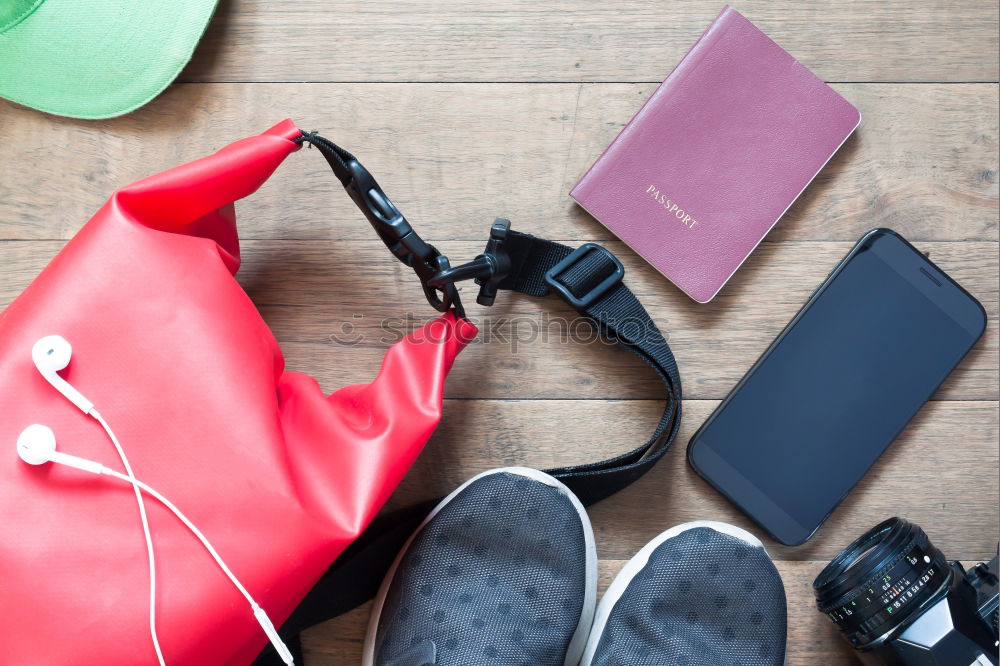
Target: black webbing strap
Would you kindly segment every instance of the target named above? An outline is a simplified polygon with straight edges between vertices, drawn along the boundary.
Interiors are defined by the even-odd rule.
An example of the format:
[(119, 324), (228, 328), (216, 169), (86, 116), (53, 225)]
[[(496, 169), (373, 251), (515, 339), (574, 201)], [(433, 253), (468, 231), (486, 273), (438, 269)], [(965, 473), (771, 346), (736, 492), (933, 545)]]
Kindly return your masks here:
[[(603, 247), (588, 243), (578, 249), (511, 230), (502, 245), (510, 260), (510, 269), (497, 288), (539, 297), (557, 291), (608, 340), (641, 357), (658, 375), (666, 388), (666, 403), (658, 424), (646, 442), (629, 452), (604, 461), (545, 470), (570, 487), (586, 506), (620, 491), (643, 475), (662, 457), (677, 434), (680, 423), (682, 395), (678, 369), (669, 345), (638, 299), (622, 282), (623, 269), (617, 259)], [(300, 664), (302, 659), (299, 632), (350, 610), (372, 598), (401, 547), (439, 500), (434, 500), (378, 517), (339, 558), (313, 588), (279, 630)], [(258, 666), (280, 665), (275, 651), (265, 649), (254, 663)], [(323, 151), (332, 167), (334, 161)]]
[(665, 452), (677, 434), (681, 416), (681, 383), (676, 362), (667, 342), (638, 299), (620, 280), (623, 272), (617, 259), (603, 247), (589, 243), (576, 250), (565, 245), (512, 231), (504, 247), (511, 259), (511, 272), (499, 284), (500, 290), (512, 290), (532, 296), (544, 296), (554, 289), (573, 303), (577, 310), (594, 324), (604, 338), (621, 346), (638, 356), (658, 374), (666, 389), (666, 402), (658, 424), (647, 441), (631, 451), (605, 461), (546, 470), (571, 488), (585, 505), (600, 501), (634, 482), (653, 466)]

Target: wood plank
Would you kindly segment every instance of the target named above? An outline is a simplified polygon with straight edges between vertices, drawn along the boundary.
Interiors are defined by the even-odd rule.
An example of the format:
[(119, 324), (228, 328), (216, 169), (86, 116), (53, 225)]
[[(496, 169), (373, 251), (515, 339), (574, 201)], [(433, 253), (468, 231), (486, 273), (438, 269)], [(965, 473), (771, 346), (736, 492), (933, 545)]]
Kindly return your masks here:
[[(788, 604), (787, 666), (855, 666), (858, 662), (849, 646), (839, 635), (834, 625), (814, 608), (811, 583), (826, 561), (808, 561), (792, 562), (776, 561), (776, 566), (783, 580)], [(367, 603), (351, 612), (310, 629), (302, 635), (306, 666), (351, 666), (360, 662), (371, 604)], [(627, 561), (626, 559), (601, 559), (599, 563), (598, 599)]]
[[(863, 484), (847, 503), (866, 497), (863, 511), (840, 510), (824, 530), (839, 545), (880, 517), (903, 511), (929, 529), (955, 539), (941, 543), (947, 552), (978, 543), (966, 556), (982, 557), (993, 532), (976, 528), (986, 515), (996, 515), (996, 402), (933, 402), (914, 421), (921, 435), (904, 435), (922, 444), (897, 444), (879, 465), (892, 466), (892, 479), (903, 479), (898, 493)], [(416, 489), (404, 485), (397, 502), (408, 503), (419, 498), (414, 491), (440, 495), (476, 471), (500, 465), (520, 463), (544, 467), (585, 459), (599, 459), (626, 450), (643, 436), (660, 407), (659, 401), (613, 402), (539, 400), (486, 402), (458, 400), (449, 403), (445, 422), (411, 477), (422, 480)], [(248, 250), (244, 283), (263, 308), (288, 354), (288, 368), (314, 372), (329, 391), (344, 384), (371, 380), (386, 345), (331, 345), (327, 336), (346, 316), (344, 294), (357, 295), (362, 310), (370, 304), (377, 315), (398, 316), (410, 295), (384, 278), (372, 281), (367, 292), (335, 277), (363, 271), (364, 254), (351, 252), (354, 261), (328, 278), (325, 247), (317, 255), (300, 254), (309, 243), (293, 243), (292, 253), (267, 271)], [(474, 345), (461, 356), (447, 388), (448, 395), (472, 394), (481, 397), (622, 397), (636, 392), (634, 385), (646, 370), (626, 367), (618, 350), (600, 349), (598, 355), (580, 344), (551, 342), (504, 353), (503, 344)], [(738, 355), (740, 339), (769, 318), (777, 328), (798, 303), (767, 301), (766, 290), (730, 315), (733, 324), (716, 329), (736, 332), (721, 343), (698, 333), (708, 320), (689, 315), (684, 328), (681, 308), (672, 309), (668, 316), (689, 398), (720, 386), (719, 398), (744, 368), (727, 360)], [(703, 517), (708, 506), (716, 519), (740, 522), (740, 516), (690, 472), (679, 449), (625, 497), (635, 498), (636, 505), (609, 502), (595, 512), (626, 508), (608, 524), (628, 527), (620, 541), (624, 549), (637, 547), (659, 523), (649, 518), (646, 506), (669, 507), (673, 523)], [(5, 267), (0, 300), (4, 306), (36, 274), (58, 243), (0, 243), (0, 266)], [(996, 323), (989, 340), (965, 361), (956, 379), (938, 398), (991, 393), (996, 400)], [(962, 264), (970, 280), (974, 274), (996, 275), (995, 268), (983, 271), (983, 256), (972, 243), (944, 243), (941, 265)], [(714, 403), (689, 402), (678, 449), (706, 417)], [(807, 260), (799, 267), (783, 266), (780, 272), (822, 273), (837, 254), (830, 251), (831, 261)], [(646, 394), (658, 398), (660, 389), (646, 377)], [(928, 475), (928, 460), (947, 471)], [(621, 423), (636, 423), (624, 436), (618, 432)], [(800, 244), (780, 244), (775, 250), (798, 249)], [(989, 315), (997, 322), (996, 294)], [(296, 293), (298, 305), (281, 303)], [(370, 299), (385, 297), (390, 300), (377, 306)], [(847, 515), (864, 516), (861, 521), (842, 518)], [(956, 489), (970, 490), (956, 497)], [(817, 244), (826, 253), (828, 243)], [(970, 382), (977, 375), (983, 383)]]
[[(313, 373), (328, 391), (346, 384), (370, 381), (388, 344), (435, 313), (424, 302), (413, 272), (392, 258), (375, 238), (358, 242), (250, 241), (243, 244), (244, 264), (239, 278), (274, 331), (285, 352), (288, 368)], [(851, 244), (839, 242), (763, 243), (717, 299), (705, 306), (691, 301), (618, 241), (607, 245), (625, 261), (628, 283), (669, 338), (681, 370), (685, 398), (722, 399), (790, 319)], [(554, 297), (545, 300), (504, 293), (490, 310), (474, 305), (474, 291), (466, 288), (469, 313), (480, 326), (482, 335), (459, 359), (446, 387), (449, 397), (522, 398), (661, 398), (662, 389), (654, 374), (628, 353), (596, 341), (570, 308)], [(936, 395), (943, 399), (998, 399), (997, 368), (1000, 363), (1000, 307), (997, 280), (1000, 269), (997, 243), (930, 243), (917, 244), (985, 304), (989, 321), (986, 334)], [(44, 266), (62, 243), (57, 242), (0, 242), (0, 306), (12, 300)], [(453, 257), (470, 259), (482, 250), (482, 243), (440, 242), (440, 249)]]
[[(290, 367), (309, 369), (323, 378), (343, 376), (345, 381), (366, 381), (386, 344), (406, 328), (404, 318), (412, 312), (418, 322), (430, 315), (410, 271), (388, 257), (376, 240), (367, 242), (374, 254), (366, 254), (353, 244), (347, 252), (315, 243), (296, 243), (261, 264), (250, 258), (242, 279), (286, 349)], [(630, 286), (668, 337), (681, 369), (686, 398), (722, 398), (760, 355), (849, 248), (851, 243), (767, 243), (761, 246), (718, 298), (705, 306), (691, 301), (618, 241), (606, 244), (624, 260)], [(637, 359), (611, 346), (597, 343), (572, 309), (554, 297), (547, 300), (504, 294), (490, 310), (473, 305), (474, 290), (466, 286), (470, 312), (484, 333), (457, 364), (448, 386), (449, 397), (557, 398), (566, 397), (661, 398), (662, 388), (657, 378)], [(1000, 358), (1000, 306), (997, 284), (1000, 265), (997, 243), (920, 243), (940, 265), (984, 303), (988, 314), (987, 332), (937, 395), (946, 399), (998, 399), (996, 379)], [(471, 258), (481, 250), (482, 244), (441, 243), (440, 248), (449, 255)], [(358, 353), (370, 354), (370, 365), (357, 366)]]
[[(810, 543), (795, 549), (765, 541), (784, 579), (789, 605), (789, 665), (857, 663), (830, 623), (812, 607), (811, 581), (829, 557), (884, 516), (902, 515), (921, 525), (947, 556), (976, 561), (995, 555), (998, 513), (1000, 317), (1000, 168), (998, 4), (966, 1), (801, 3), (797, 0), (744, 0), (739, 10), (858, 106), (864, 122), (715, 302), (703, 307), (686, 298), (565, 196), (568, 190), (694, 41), (720, 8), (708, 0), (676, 0), (665, 7), (642, 2), (381, 2), (334, 9), (326, 0), (231, 0), (223, 3), (180, 82), (144, 108), (123, 118), (94, 122), (51, 117), (0, 100), (0, 136), (7, 151), (0, 163), (0, 311), (16, 296), (116, 187), (200, 156), (289, 116), (337, 140), (360, 156), (424, 236), (459, 261), (476, 255), (493, 216), (511, 217), (516, 228), (575, 245), (586, 240), (604, 241), (625, 261), (629, 283), (670, 338), (684, 377), (685, 415), (679, 440), (652, 472), (631, 488), (591, 509), (601, 560), (601, 591), (633, 552), (665, 528), (692, 519), (726, 520), (760, 535), (760, 530), (696, 475), (684, 460), (687, 440), (858, 236), (870, 227), (889, 226), (904, 234), (984, 302), (990, 321), (985, 337)], [(503, 295), (492, 310), (475, 307), (472, 289), (464, 290), (482, 335), (459, 359), (447, 385), (444, 420), (387, 509), (444, 494), (476, 472), (513, 463), (543, 467), (606, 458), (635, 446), (659, 416), (661, 389), (647, 368), (619, 350), (559, 338), (574, 313), (559, 302)], [(395, 332), (429, 316), (411, 273), (389, 257), (315, 153), (296, 154), (257, 195), (239, 205), (245, 257), (241, 280), (285, 349), (288, 369), (314, 373), (327, 390), (370, 380)], [(359, 663), (367, 606), (306, 632), (307, 665)], [(339, 342), (346, 324), (365, 337), (355, 345)], [(527, 341), (537, 327), (549, 331), (549, 341)]]
[[(117, 187), (202, 156), (231, 141), (258, 132), (287, 115), (323, 132), (360, 156), (419, 231), (431, 240), (483, 238), (494, 216), (510, 217), (518, 228), (536, 231), (550, 238), (609, 239), (611, 234), (567, 197), (568, 190), (652, 91), (651, 84), (478, 84), (454, 85), (365, 84), (223, 84), (175, 86), (148, 106), (124, 117), (100, 122), (54, 118), (0, 101), (0, 137), (8, 147), (17, 146), (16, 158), (0, 161), (0, 239), (69, 238)], [(863, 124), (772, 232), (770, 240), (854, 240), (873, 226), (890, 226), (912, 240), (997, 240), (1000, 192), (996, 85), (942, 85), (844, 84), (835, 86), (861, 109)], [(295, 154), (257, 194), (239, 205), (243, 238), (326, 239), (370, 239), (371, 229), (336, 182), (317, 153)]]
[[(664, 78), (721, 9), (718, 0), (675, 0), (668, 4), (626, 0), (610, 3), (592, 1), (539, 3), (526, 0), (498, 3), (481, 0), (458, 3), (393, 2), (359, 3), (332, 12), (325, 0), (278, 2), (271, 0), (232, 0), (219, 5), (216, 16), (183, 79), (199, 81), (655, 81)], [(821, 78), (837, 81), (995, 81), (997, 77), (997, 3), (947, 0), (933, 0), (917, 3), (849, 1), (832, 3), (803, 3), (792, 0), (743, 0), (738, 9)]]
[[(998, 477), (1000, 429), (997, 402), (930, 401), (814, 537), (804, 547), (784, 547), (765, 537), (759, 528), (693, 472), (686, 460), (687, 441), (718, 403), (714, 401), (685, 401), (681, 431), (674, 446), (652, 471), (634, 485), (590, 509), (601, 558), (627, 558), (663, 529), (692, 520), (715, 520), (735, 524), (761, 537), (776, 560), (821, 560), (831, 558), (857, 536), (881, 520), (898, 514), (922, 526), (938, 547), (952, 559), (987, 559), (996, 554)], [(516, 465), (545, 468), (603, 460), (635, 448), (651, 431), (663, 406), (658, 401), (540, 400), (506, 401), (448, 400), (441, 425), (388, 505), (394, 508), (445, 495), (474, 474), (492, 468)]]

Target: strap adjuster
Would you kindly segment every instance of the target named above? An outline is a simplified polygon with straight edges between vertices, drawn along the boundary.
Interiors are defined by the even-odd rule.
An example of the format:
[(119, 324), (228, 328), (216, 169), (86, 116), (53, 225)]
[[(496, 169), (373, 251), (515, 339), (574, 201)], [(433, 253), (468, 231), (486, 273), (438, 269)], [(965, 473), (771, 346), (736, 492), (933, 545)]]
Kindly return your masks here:
[[(607, 249), (594, 243), (586, 243), (575, 250), (545, 273), (544, 279), (548, 286), (556, 291), (571, 305), (578, 310), (584, 310), (594, 303), (599, 298), (622, 282), (624, 274), (624, 268), (620, 261)], [(580, 261), (591, 252), (597, 252), (613, 264), (613, 271), (587, 293), (581, 296), (575, 295), (566, 284), (557, 280), (558, 276)]]

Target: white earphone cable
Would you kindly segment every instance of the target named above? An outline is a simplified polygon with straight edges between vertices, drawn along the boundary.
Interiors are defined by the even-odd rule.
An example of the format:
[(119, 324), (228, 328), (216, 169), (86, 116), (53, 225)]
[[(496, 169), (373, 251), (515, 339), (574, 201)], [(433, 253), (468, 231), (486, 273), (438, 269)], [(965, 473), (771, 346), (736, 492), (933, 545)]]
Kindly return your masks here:
[(142, 494), (140, 489), (141, 485), (135, 477), (123, 448), (111, 428), (95, 408), (91, 408), (88, 413), (101, 425), (112, 442), (127, 474), (122, 474), (109, 470), (115, 475), (129, 483), (135, 492), (147, 550), (149, 569), (149, 625), (152, 642), (160, 666), (165, 666), (165, 662), (157, 636), (155, 618), (156, 596), (156, 581), (155, 560), (152, 539)]
[(73, 349), (66, 339), (58, 335), (49, 335), (37, 340), (32, 347), (32, 361), (43, 378), (74, 405), (99, 423), (114, 446), (126, 473), (124, 474), (93, 461), (57, 452), (55, 438), (50, 428), (37, 424), (27, 427), (18, 438), (17, 448), (19, 456), (28, 464), (36, 465), (54, 461), (88, 472), (109, 475), (130, 484), (135, 494), (147, 549), (149, 576), (149, 630), (159, 666), (166, 666), (156, 630), (156, 571), (154, 550), (148, 518), (144, 502), (143, 491), (157, 499), (177, 517), (199, 540), (225, 574), (249, 603), (254, 616), (285, 663), (292, 666), (293, 657), (267, 615), (238, 580), (205, 537), (181, 511), (162, 495), (149, 486), (137, 480), (122, 446), (111, 428), (91, 402), (57, 373), (69, 364)]
[(160, 502), (178, 518), (201, 543), (219, 567), (250, 605), (253, 613), (285, 664), (294, 665), (293, 657), (287, 647), (279, 636), (273, 624), (263, 610), (229, 568), (205, 536), (173, 503), (160, 493), (145, 483), (104, 466), (100, 473), (131, 483)]

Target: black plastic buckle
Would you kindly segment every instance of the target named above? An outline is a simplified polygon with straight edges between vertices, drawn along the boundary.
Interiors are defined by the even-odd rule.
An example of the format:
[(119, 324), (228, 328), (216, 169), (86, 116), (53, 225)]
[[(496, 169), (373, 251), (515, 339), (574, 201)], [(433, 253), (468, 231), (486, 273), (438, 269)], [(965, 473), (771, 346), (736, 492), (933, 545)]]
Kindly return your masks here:
[(352, 179), (345, 186), (346, 191), (365, 215), (390, 252), (402, 262), (418, 271), (430, 266), (431, 260), (440, 254), (435, 248), (421, 239), (403, 215), (389, 199), (369, 171), (355, 159), (345, 163)]
[(387, 196), (369, 171), (354, 158), (344, 162), (351, 177), (345, 186), (346, 191), (366, 217), (385, 245), (397, 259), (414, 270), (421, 282), (424, 293), (428, 301), (437, 311), (445, 312), (453, 305), (460, 317), (464, 317), (464, 311), (453, 283), (432, 286), (427, 283), (440, 272), (450, 268), (447, 259), (432, 245), (423, 240)]
[(492, 306), (500, 283), (509, 273), (511, 265), (510, 258), (504, 247), (510, 227), (510, 221), (502, 218), (496, 218), (491, 226), (490, 237), (483, 252), (472, 261), (455, 267), (440, 271), (427, 283), (431, 286), (440, 289), (459, 281), (474, 279), (480, 288), (477, 298), (477, 303), (486, 306)]
[[(571, 305), (578, 310), (585, 310), (608, 291), (622, 282), (624, 274), (624, 268), (620, 261), (607, 249), (594, 243), (586, 243), (575, 250), (549, 270), (544, 277), (546, 283), (555, 290)], [(578, 296), (572, 293), (568, 286), (558, 281), (557, 277), (586, 256), (590, 252), (598, 252), (611, 261), (614, 266), (613, 272), (587, 293), (582, 296)]]

